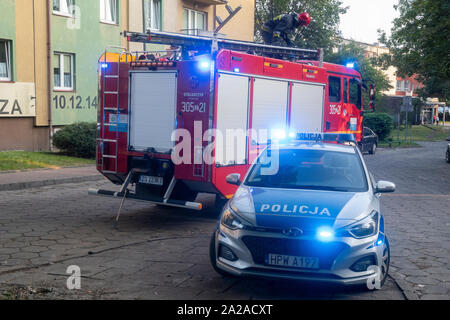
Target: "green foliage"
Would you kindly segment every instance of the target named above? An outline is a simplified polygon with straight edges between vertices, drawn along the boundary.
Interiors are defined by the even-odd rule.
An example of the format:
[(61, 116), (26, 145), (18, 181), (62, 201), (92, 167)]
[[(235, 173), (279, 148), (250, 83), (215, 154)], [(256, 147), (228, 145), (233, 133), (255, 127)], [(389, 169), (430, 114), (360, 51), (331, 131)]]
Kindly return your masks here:
[(294, 12), (299, 13), (306, 11), (311, 15), (312, 21), (306, 29), (302, 27), (295, 30), (290, 36), (297, 47), (302, 48), (317, 49), (322, 48), (327, 52), (331, 52), (335, 44), (335, 40), (339, 34), (340, 15), (345, 13), (348, 8), (342, 7), (343, 2), (338, 0), (319, 0), (313, 1), (300, 0), (296, 1), (292, 0), (256, 0), (255, 21), (255, 37), (257, 41), (261, 41), (260, 31), (263, 24), (267, 21), (281, 14), (292, 13)]
[[(373, 60), (369, 59), (366, 59), (364, 48), (353, 42), (346, 44), (340, 43), (338, 53), (333, 53), (328, 56), (327, 61), (345, 66), (349, 62), (355, 62), (355, 67), (357, 71), (361, 73), (363, 80), (369, 80), (374, 84), (376, 89), (377, 101), (381, 98), (380, 92), (385, 91), (391, 88), (389, 81), (386, 76), (381, 70), (376, 68)], [(364, 104), (366, 108), (368, 104), (368, 95), (365, 93), (364, 100)]]
[(96, 151), (96, 123), (81, 122), (66, 126), (54, 134), (53, 141), (53, 145), (65, 153), (69, 155), (85, 158), (94, 158)]
[(364, 115), (364, 126), (369, 128), (373, 130), (378, 136), (381, 141), (385, 140), (390, 134), (393, 127), (393, 120), (388, 114), (384, 113), (369, 113)]
[(450, 31), (450, 2), (446, 0), (398, 0), (398, 4), (394, 6), (399, 12), (400, 16), (393, 21), (392, 36), (388, 39), (385, 33), (380, 32), (380, 42), (385, 43), (390, 50), (391, 55), (385, 55), (379, 62), (385, 66), (390, 65), (397, 67), (399, 76), (403, 77), (417, 75), (417, 79), (424, 84), (424, 88), (417, 92), (423, 97), (437, 97), (443, 100), (450, 101), (450, 42), (448, 38)]

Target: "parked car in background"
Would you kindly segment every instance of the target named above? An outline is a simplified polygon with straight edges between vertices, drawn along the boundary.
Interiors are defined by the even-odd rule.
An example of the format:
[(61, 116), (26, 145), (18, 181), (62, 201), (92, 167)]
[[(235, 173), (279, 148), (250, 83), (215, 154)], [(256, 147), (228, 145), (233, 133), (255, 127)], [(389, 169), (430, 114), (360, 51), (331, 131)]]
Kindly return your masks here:
[(359, 142), (359, 146), (362, 153), (367, 152), (370, 154), (375, 154), (378, 146), (378, 138), (377, 134), (373, 132), (370, 128), (364, 127), (363, 132), (363, 136), (362, 140)]
[(446, 159), (447, 163), (450, 163), (450, 138), (449, 136), (446, 140), (449, 142), (447, 147), (446, 154)]

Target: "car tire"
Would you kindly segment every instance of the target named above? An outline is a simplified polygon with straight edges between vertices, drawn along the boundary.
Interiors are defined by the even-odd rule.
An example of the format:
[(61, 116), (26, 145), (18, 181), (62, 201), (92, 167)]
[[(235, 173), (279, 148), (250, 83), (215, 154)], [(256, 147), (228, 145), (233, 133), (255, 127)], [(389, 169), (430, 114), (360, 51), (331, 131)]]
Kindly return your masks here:
[(389, 242), (387, 238), (385, 238), (386, 240), (386, 247), (383, 253), (383, 255), (382, 260), (383, 258), (382, 265), (382, 272), (381, 287), (383, 286), (388, 276), (389, 269), (390, 263), (390, 247)]
[(374, 143), (372, 146), (371, 150), (369, 150), (369, 154), (373, 154), (372, 155), (376, 153), (377, 147), (378, 146)]
[(211, 237), (209, 249), (209, 256), (211, 265), (215, 271), (219, 274), (224, 277), (233, 277), (232, 275), (221, 269), (217, 267), (216, 252), (216, 230), (212, 235)]
[(446, 162), (449, 163), (450, 163), (450, 150), (448, 149), (446, 153)]

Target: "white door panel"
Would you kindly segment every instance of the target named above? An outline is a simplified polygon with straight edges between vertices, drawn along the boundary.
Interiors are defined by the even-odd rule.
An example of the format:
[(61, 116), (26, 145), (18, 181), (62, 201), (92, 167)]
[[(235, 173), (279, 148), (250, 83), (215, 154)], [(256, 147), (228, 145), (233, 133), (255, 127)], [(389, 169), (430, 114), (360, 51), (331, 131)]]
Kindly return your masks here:
[(173, 148), (174, 144), (171, 140), (172, 133), (175, 128), (176, 114), (176, 102), (177, 92), (176, 73), (172, 72), (132, 72), (130, 80), (130, 121), (129, 144), (134, 150), (143, 151), (153, 148), (158, 152), (165, 152), (169, 151)]
[(324, 93), (324, 89), (322, 86), (299, 83), (294, 83), (292, 89), (291, 117), (290, 126), (291, 130), (295, 132), (322, 132), (323, 126)]

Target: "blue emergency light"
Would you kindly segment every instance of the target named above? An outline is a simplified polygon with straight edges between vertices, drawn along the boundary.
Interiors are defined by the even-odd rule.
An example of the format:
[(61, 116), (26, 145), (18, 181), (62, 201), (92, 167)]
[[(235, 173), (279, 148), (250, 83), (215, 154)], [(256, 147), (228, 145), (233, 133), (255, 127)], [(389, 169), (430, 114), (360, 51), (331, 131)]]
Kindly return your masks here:
[(295, 136), (294, 140), (303, 141), (313, 141), (320, 142), (318, 141), (335, 142), (349, 142), (356, 143), (356, 138), (354, 134), (347, 134), (327, 133), (297, 133), (296, 138)]

